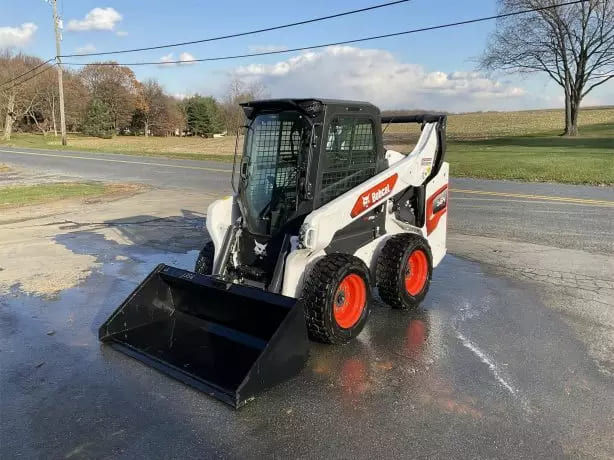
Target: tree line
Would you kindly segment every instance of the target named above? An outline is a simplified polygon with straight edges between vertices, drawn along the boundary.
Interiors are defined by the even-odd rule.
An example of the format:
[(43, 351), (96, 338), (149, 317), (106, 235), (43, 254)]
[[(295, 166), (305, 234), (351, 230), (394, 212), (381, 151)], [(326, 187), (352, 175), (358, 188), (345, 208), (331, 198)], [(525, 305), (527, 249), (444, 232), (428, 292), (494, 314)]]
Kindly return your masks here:
[[(64, 69), (63, 76), (67, 131), (102, 137), (109, 137), (117, 134), (150, 136), (191, 135), (207, 137), (217, 133), (227, 132), (234, 133), (243, 123), (243, 115), (239, 103), (265, 96), (263, 88), (234, 79), (229, 83), (225, 95), (219, 100), (211, 96), (195, 95), (181, 99), (168, 94), (156, 79), (139, 81), (129, 67), (117, 65), (87, 65), (78, 71)], [(0, 126), (4, 139), (9, 140), (14, 131), (40, 132), (44, 135), (58, 135), (60, 118), (57, 73), (50, 69), (38, 75), (33, 73), (0, 87)], [(6, 50), (0, 53), (0, 84), (14, 78), (43, 63), (40, 58), (20, 53), (16, 54)]]

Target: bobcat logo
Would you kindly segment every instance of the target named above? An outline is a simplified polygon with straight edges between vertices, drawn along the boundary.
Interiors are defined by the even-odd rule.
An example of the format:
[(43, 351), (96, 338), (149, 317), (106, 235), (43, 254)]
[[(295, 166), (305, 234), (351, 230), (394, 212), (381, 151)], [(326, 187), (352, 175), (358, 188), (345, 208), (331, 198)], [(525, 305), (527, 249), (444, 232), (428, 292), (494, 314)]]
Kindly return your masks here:
[(260, 258), (264, 258), (266, 255), (267, 257), (266, 248), (268, 244), (269, 243), (266, 243), (262, 244), (257, 241), (255, 241), (255, 245), (254, 250), (255, 255), (259, 257)]

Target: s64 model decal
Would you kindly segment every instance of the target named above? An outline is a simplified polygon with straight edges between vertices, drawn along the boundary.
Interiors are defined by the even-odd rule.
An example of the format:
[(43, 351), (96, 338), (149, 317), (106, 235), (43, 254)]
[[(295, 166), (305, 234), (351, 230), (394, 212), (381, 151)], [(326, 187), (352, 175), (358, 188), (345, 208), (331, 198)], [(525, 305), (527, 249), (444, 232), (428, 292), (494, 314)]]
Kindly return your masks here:
[(351, 211), (351, 217), (355, 217), (378, 203), (391, 193), (398, 178), (398, 174), (396, 173), (361, 194)]

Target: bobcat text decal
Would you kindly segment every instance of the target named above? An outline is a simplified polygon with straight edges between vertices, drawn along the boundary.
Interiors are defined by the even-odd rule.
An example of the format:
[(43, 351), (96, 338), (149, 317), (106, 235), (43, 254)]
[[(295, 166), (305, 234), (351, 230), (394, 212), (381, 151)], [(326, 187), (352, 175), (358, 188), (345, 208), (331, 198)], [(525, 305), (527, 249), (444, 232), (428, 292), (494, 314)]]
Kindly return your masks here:
[(351, 217), (354, 217), (375, 205), (391, 193), (398, 178), (398, 174), (394, 174), (380, 183), (361, 194), (351, 211)]

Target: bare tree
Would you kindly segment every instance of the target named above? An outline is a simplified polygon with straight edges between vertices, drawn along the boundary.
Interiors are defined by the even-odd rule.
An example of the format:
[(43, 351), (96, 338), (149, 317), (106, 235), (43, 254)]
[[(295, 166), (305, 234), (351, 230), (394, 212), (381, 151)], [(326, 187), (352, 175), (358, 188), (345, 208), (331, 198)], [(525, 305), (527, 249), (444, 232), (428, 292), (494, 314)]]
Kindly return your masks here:
[(222, 106), (225, 126), (228, 132), (234, 134), (244, 123), (244, 114), (239, 104), (242, 103), (266, 97), (266, 89), (263, 84), (253, 83), (249, 83), (234, 77), (230, 82), (228, 86), (224, 97)]
[[(4, 129), (3, 140), (10, 140), (13, 130), (14, 123), (32, 112), (34, 105), (38, 103), (39, 93), (36, 84), (35, 79), (29, 80), (26, 76), (0, 88), (0, 109), (4, 114)], [(8, 81), (26, 72), (32, 68), (43, 62), (38, 58), (21, 54), (12, 55), (9, 51), (4, 51), (0, 56), (0, 82)]]
[(57, 136), (58, 124), (56, 114), (59, 109), (59, 99), (58, 92), (57, 73), (51, 72), (47, 72), (37, 77), (37, 81), (33, 93), (33, 102), (30, 106), (26, 114), (29, 122), (33, 122), (37, 128), (45, 136), (53, 129), (54, 135)]
[[(565, 135), (573, 136), (577, 135), (578, 114), (582, 100), (591, 91), (614, 77), (614, 0), (587, 0), (581, 3), (563, 6), (500, 19), (488, 46), (481, 58), (481, 68), (489, 70), (500, 69), (517, 72), (543, 72), (563, 88), (565, 99)], [(507, 13), (558, 5), (560, 0), (498, 0), (500, 13)]]

